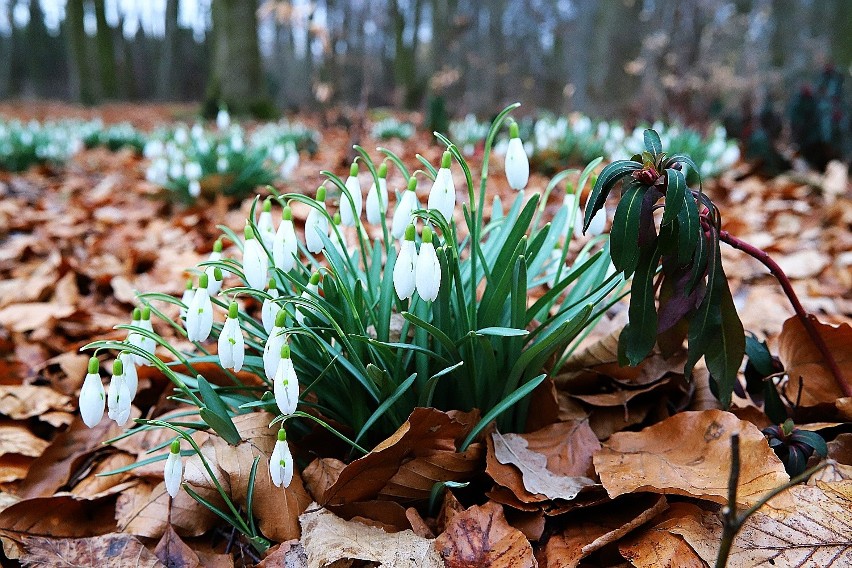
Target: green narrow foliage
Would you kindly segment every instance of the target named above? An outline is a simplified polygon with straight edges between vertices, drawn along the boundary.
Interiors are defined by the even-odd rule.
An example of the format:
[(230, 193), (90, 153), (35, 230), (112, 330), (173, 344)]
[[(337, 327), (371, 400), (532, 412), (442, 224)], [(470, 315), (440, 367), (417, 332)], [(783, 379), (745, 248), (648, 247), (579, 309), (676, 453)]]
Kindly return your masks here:
[(693, 260), (693, 256), (695, 251), (698, 246), (702, 236), (699, 215), (696, 203), (689, 191), (686, 191), (683, 196), (684, 203), (678, 214), (678, 252), (677, 257), (679, 266), (686, 266)]
[(629, 325), (623, 330), (619, 340), (619, 358), (622, 365), (626, 362), (633, 366), (638, 365), (652, 350), (656, 342), (658, 318), (655, 306), (655, 297), (654, 278), (660, 257), (659, 249), (649, 247), (642, 251), (631, 287), (631, 293), (629, 309)]
[(657, 132), (652, 129), (645, 129), (643, 135), (645, 148), (653, 157), (655, 160), (662, 152), (662, 142)]
[(714, 284), (718, 289), (718, 304), (716, 308), (719, 312), (721, 321), (715, 336), (715, 340), (708, 343), (705, 358), (708, 370), (718, 383), (720, 401), (724, 408), (729, 408), (739, 368), (742, 362), (745, 349), (745, 339), (743, 326), (738, 316), (726, 278), (719, 258), (716, 263), (719, 276), (714, 280)]
[(200, 375), (197, 377), (199, 393), (205, 404), (199, 411), (200, 416), (211, 428), (231, 445), (236, 445), (240, 443), (241, 438), (231, 418), (228, 408), (218, 394), (204, 377)]
[(688, 191), (684, 174), (680, 171), (672, 169), (667, 169), (666, 174), (667, 180), (666, 184), (665, 203), (664, 211), (661, 223), (665, 225), (671, 222), (679, 213), (684, 203), (684, 196)]
[(635, 171), (642, 169), (642, 165), (633, 161), (621, 160), (612, 163), (605, 167), (600, 174), (597, 179), (586, 205), (584, 217), (583, 232), (587, 230), (595, 213), (604, 205), (610, 191), (621, 178)]
[(635, 270), (639, 261), (640, 252), (638, 243), (642, 204), (644, 194), (647, 188), (639, 183), (631, 183), (625, 192), (616, 210), (610, 237), (611, 255), (613, 264), (618, 271), (624, 273), (628, 278)]

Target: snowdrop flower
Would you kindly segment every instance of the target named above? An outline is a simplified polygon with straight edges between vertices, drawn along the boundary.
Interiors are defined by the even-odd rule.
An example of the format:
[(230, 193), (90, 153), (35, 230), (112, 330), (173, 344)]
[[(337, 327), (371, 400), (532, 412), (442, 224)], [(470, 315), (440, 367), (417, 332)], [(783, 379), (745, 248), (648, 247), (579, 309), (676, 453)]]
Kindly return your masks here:
[[(141, 344), (142, 336), (138, 333), (134, 331), (128, 331), (128, 335), (126, 341), (132, 345), (136, 346), (141, 348)], [(130, 325), (134, 327), (141, 327), (141, 309), (135, 307), (132, 313), (132, 319)]]
[(278, 431), (277, 440), (272, 453), (269, 467), (272, 480), (276, 487), (289, 487), (293, 474), (293, 462), (290, 450), (286, 440), (286, 433), (283, 428)]
[(268, 286), (268, 293), (271, 298), (264, 298), (261, 310), (261, 320), (264, 328), (267, 334), (271, 332), (275, 322), (276, 316), (280, 308), (274, 301), (280, 297), (280, 295), (274, 279), (270, 279)]
[(285, 272), (289, 272), (295, 265), (298, 246), (294, 225), (292, 219), (292, 211), (289, 206), (285, 206), (282, 213), (282, 221), (278, 228), (272, 243), (273, 260), (275, 267)]
[(222, 131), (227, 129), (230, 125), (230, 116), (226, 108), (223, 107), (218, 111), (216, 119), (216, 123), (218, 130)]
[(164, 480), (167, 491), (172, 498), (176, 497), (180, 488), (182, 479), (183, 469), (182, 459), (180, 455), (180, 439), (176, 438), (171, 444), (169, 454), (164, 467)]
[(199, 180), (203, 174), (201, 165), (197, 162), (187, 162), (184, 167), (184, 173), (185, 177), (189, 180)]
[(195, 123), (192, 127), (190, 132), (193, 139), (195, 140), (199, 140), (203, 138), (204, 132), (203, 126), (199, 123)]
[(260, 242), (255, 236), (254, 232), (248, 224), (245, 226), (245, 238), (243, 254), (243, 266), (246, 283), (252, 288), (259, 290), (263, 290), (268, 280), (268, 260), (266, 252)]
[(229, 162), (227, 158), (222, 156), (217, 159), (216, 165), (218, 173), (222, 173), (228, 170), (229, 166)]
[[(219, 293), (221, 289), (224, 275), (219, 267), (209, 266), (204, 270), (208, 277), (208, 285), (207, 290), (209, 295), (212, 297)], [(214, 242), (213, 249), (208, 258), (208, 261), (217, 262), (222, 259), (222, 253), (223, 245), (221, 239), (218, 239)]]
[(285, 327), (286, 311), (282, 309), (277, 314), (275, 320), (275, 324), (269, 334), (262, 354), (265, 374), (268, 380), (273, 381), (280, 361), (280, 351), (286, 340), (285, 333)]
[(187, 189), (190, 196), (194, 197), (198, 197), (201, 192), (201, 188), (199, 180), (192, 180), (188, 182), (188, 187)]
[(392, 226), (391, 231), (394, 238), (401, 239), (405, 236), (408, 227), (412, 222), (412, 214), (419, 206), (416, 193), (417, 181), (415, 177), (411, 176), (408, 181), (407, 189), (403, 193), (397, 204), (392, 220)]
[(207, 292), (208, 278), (206, 274), (202, 274), (199, 278), (199, 284), (188, 307), (186, 319), (186, 327), (188, 339), (193, 342), (198, 341), (205, 341), (209, 336), (212, 329), (213, 317), (213, 312), (212, 303)]
[(120, 359), (116, 359), (113, 365), (113, 375), (110, 383), (107, 400), (108, 414), (109, 418), (114, 420), (120, 426), (124, 426), (130, 418), (131, 399), (127, 384), (125, 379), (123, 365)]
[(527, 155), (522, 142), (519, 137), (518, 125), (514, 121), (510, 126), (510, 139), (505, 158), (505, 170), (507, 179), (511, 188), (517, 190), (521, 190), (525, 188), (528, 182), (529, 176), (529, 163)]
[(91, 429), (100, 422), (103, 416), (106, 402), (105, 391), (99, 373), (99, 362), (97, 357), (91, 357), (88, 366), (88, 371), (80, 391), (80, 397), (79, 406), (81, 415), (84, 423)]
[(380, 224), (384, 212), (386, 212), (388, 204), (388, 194), (386, 178), (387, 174), (387, 165), (383, 162), (378, 169), (378, 187), (374, 181), (368, 192), (366, 203), (366, 213), (368, 222), (372, 224)]
[(422, 234), (422, 241), (419, 253), (417, 257), (415, 272), (416, 290), (422, 299), (428, 301), (434, 301), (437, 297), (441, 279), (441, 269), (433, 243), (433, 233), (430, 227), (424, 227)]
[(346, 258), (349, 256), (347, 250), (348, 245), (346, 241), (346, 236), (344, 231), (342, 228), (342, 217), (340, 212), (334, 214), (333, 221), (336, 228), (337, 226), (337, 231), (332, 233), (331, 237), (331, 241), (335, 249), (340, 256)]
[(285, 415), (289, 415), (295, 412), (298, 402), (299, 390), (298, 381), (292, 361), (290, 357), (290, 347), (285, 343), (280, 350), (280, 358), (274, 379), (273, 388), (276, 403), (280, 411)]
[(188, 141), (188, 131), (184, 125), (180, 125), (175, 131), (173, 137), (176, 143), (180, 145), (185, 145)]
[(279, 169), (280, 175), (283, 179), (289, 179), (292, 175), (299, 163), (299, 156), (298, 152), (294, 146), (290, 147), (285, 158), (281, 164)]
[[(600, 235), (605, 231), (607, 218), (606, 206), (604, 204), (594, 215), (586, 232), (589, 235), (593, 237)], [(578, 225), (582, 228), (582, 222)], [(587, 202), (587, 208), (589, 205)]]
[(237, 153), (241, 153), (245, 147), (243, 139), (239, 130), (234, 132), (230, 139), (230, 145), (232, 150)]
[[(151, 321), (151, 308), (148, 306), (144, 306), (141, 311), (141, 319), (138, 325), (147, 331), (153, 333), (153, 329)], [(138, 344), (139, 347), (151, 355), (155, 354), (156, 343), (154, 339), (146, 336), (139, 335)], [(151, 364), (147, 357), (136, 355), (135, 358), (136, 364), (147, 366)]]
[(307, 217), (305, 224), (305, 233), (306, 245), (309, 251), (315, 254), (321, 252), (324, 247), (324, 243), (321, 235), (329, 236), (329, 226), (327, 217), (323, 212), (326, 208), (325, 204), (326, 190), (324, 186), (320, 186), (317, 191), (317, 195), (316, 200), (318, 205), (323, 211), (317, 209), (312, 207)]
[(138, 377), (134, 355), (126, 351), (122, 351), (118, 357), (121, 361), (123, 366), (125, 380), (128, 388), (131, 402), (134, 399), (137, 392), (138, 384)]
[(345, 186), (351, 196), (351, 200), (345, 194), (341, 194), (340, 207), (341, 221), (344, 226), (355, 226), (361, 215), (362, 209), (363, 198), (360, 185), (358, 178), (358, 164), (353, 162), (350, 168), (350, 174), (345, 183)]
[(404, 239), (401, 244), (400, 250), (393, 268), (393, 281), (395, 290), (399, 299), (403, 300), (411, 298), (415, 290), (416, 284), (416, 270), (418, 257), (414, 242), (415, 232), (415, 228), (413, 224), (409, 224), (405, 232)]
[(220, 362), (223, 368), (230, 368), (237, 372), (240, 370), (243, 364), (245, 355), (245, 348), (244, 339), (240, 328), (238, 316), (238, 306), (236, 302), (231, 302), (228, 314), (218, 340), (218, 346)]
[(257, 227), (259, 235), (267, 249), (271, 249), (275, 235), (275, 228), (273, 222), (271, 210), (272, 204), (271, 198), (267, 198), (263, 203), (262, 210), (258, 217)]
[[(318, 285), (320, 281), (320, 276), (319, 272), (313, 272), (305, 289), (300, 296), (301, 299), (311, 301), (315, 301), (313, 296), (318, 295)], [(310, 313), (315, 315), (319, 315), (317, 311), (308, 307), (296, 306), (295, 319), (300, 325), (304, 325), (304, 320), (305, 314)]]
[(445, 151), (442, 157), (441, 166), (437, 173), (436, 177), (429, 194), (427, 206), (430, 210), (436, 210), (440, 212), (448, 223), (452, 221), (456, 198), (455, 187), (450, 169), (451, 159), (451, 152)]

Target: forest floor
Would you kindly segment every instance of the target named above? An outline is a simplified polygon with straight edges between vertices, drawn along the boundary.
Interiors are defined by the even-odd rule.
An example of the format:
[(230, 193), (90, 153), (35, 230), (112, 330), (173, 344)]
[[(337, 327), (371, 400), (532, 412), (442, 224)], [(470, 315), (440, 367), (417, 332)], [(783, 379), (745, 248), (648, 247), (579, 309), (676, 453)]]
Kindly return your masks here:
[[(77, 398), (89, 357), (78, 348), (95, 339), (124, 337), (112, 327), (129, 321), (136, 291), (182, 294), (187, 270), (206, 258), (222, 224), (239, 231), (248, 215), (251, 199), (235, 203), (223, 199), (186, 206), (163, 200), (161, 189), (145, 181), (145, 161), (131, 151), (83, 150), (63, 167), (38, 167), (22, 173), (0, 173), (0, 511), (0, 531), (5, 555), (26, 564), (51, 564), (62, 556), (84, 566), (107, 553), (120, 565), (232, 566), (253, 563), (251, 551), (189, 498), (170, 506), (162, 497), (161, 464), (106, 478), (95, 474), (135, 463), (158, 439), (131, 439), (103, 448), (101, 442), (121, 432), (109, 421), (90, 431), (77, 414)], [(569, 522), (571, 505), (554, 512), (539, 499), (526, 499), (518, 481), (502, 481), (524, 470), (490, 461), (494, 443), (489, 439), (487, 472), (498, 484), (485, 505), (446, 500), (437, 518), (402, 508), (402, 516), (383, 512), (374, 503), (345, 513), (385, 528), (411, 530), (392, 539), (353, 527), (320, 511), (307, 514), (300, 525), (314, 537), (297, 545), (298, 529), (275, 531), (280, 543), (264, 566), (290, 566), (306, 547), (346, 548), (326, 533), (348, 534), (351, 557), (395, 563), (382, 554), (393, 548), (423, 555), (423, 543), (440, 533), (435, 548), (451, 567), (488, 558), (496, 566), (529, 565), (534, 554), (542, 566), (575, 566), (591, 555), (590, 565), (652, 566), (667, 553), (697, 567), (714, 555), (712, 540), (718, 533), (717, 504), (725, 502), (729, 453), (706, 454), (706, 469), (677, 471), (677, 449), (647, 450), (666, 445), (673, 432), (695, 431), (695, 443), (706, 453), (711, 442), (699, 438), (713, 423), (743, 433), (745, 505), (785, 479), (784, 469), (758, 431), (770, 424), (753, 400), (737, 397), (735, 414), (718, 412), (669, 368), (660, 368), (649, 384), (670, 383), (661, 392), (683, 388), (681, 408), (696, 411), (668, 416), (646, 396), (650, 388), (590, 392), (567, 406), (580, 406), (593, 427), (594, 469), (610, 496), (632, 494), (617, 507), (598, 493), (575, 506), (590, 507), (579, 530)], [(852, 322), (852, 193), (848, 180), (825, 180), (820, 175), (761, 178), (743, 166), (704, 187), (722, 212), (723, 228), (770, 253), (788, 274), (807, 311), (842, 331)], [(852, 403), (834, 412), (815, 412), (804, 420), (831, 441), (829, 454), (845, 468), (794, 494), (800, 523), (851, 524)], [(793, 311), (778, 284), (759, 262), (725, 246), (722, 259), (744, 327), (767, 341), (773, 354), (794, 338), (778, 337)], [(354, 140), (369, 149), (384, 144), (416, 167), (415, 152), (438, 162), (442, 148), (422, 132), (408, 141), (378, 142), (336, 126), (321, 127), (321, 117), (298, 118), (322, 131), (317, 154), (303, 157), (293, 179), (279, 189), (310, 192), (321, 182), (321, 168), (344, 174)], [(87, 111), (51, 104), (28, 106), (0, 104), (0, 116), (38, 119), (101, 116), (107, 121), (129, 120), (146, 129), (166, 120), (192, 120), (191, 107), (114, 105)], [(140, 407), (150, 417), (175, 408), (163, 403), (164, 381), (150, 370), (140, 373)], [(606, 350), (607, 338), (625, 322), (624, 306), (616, 306), (586, 344)], [(495, 159), (492, 192), (500, 192), (505, 203), (512, 198)], [(648, 451), (642, 475), (629, 476), (629, 454)], [(462, 527), (486, 526), (485, 544), (473, 542)], [(311, 501), (320, 501), (316, 471), (305, 475)], [(845, 331), (843, 365), (849, 370), (852, 332)], [(767, 514), (758, 529), (779, 532), (771, 523), (791, 524)], [(771, 545), (750, 532), (742, 549)], [(528, 190), (543, 190), (548, 180), (534, 173)], [(612, 433), (641, 427), (651, 427), (628, 439)], [(538, 451), (552, 458), (558, 450), (539, 442)], [(826, 536), (812, 536), (819, 552), (824, 553)], [(590, 367), (611, 363), (599, 352)], [(402, 180), (390, 175), (389, 188), (401, 188)], [(653, 471), (668, 468), (693, 480)], [(561, 194), (551, 197), (552, 211), (561, 203)], [(824, 503), (846, 509), (845, 519), (838, 513)], [(178, 341), (165, 325), (159, 332)], [(773, 500), (775, 514), (785, 507)], [(577, 418), (561, 406), (562, 416)]]

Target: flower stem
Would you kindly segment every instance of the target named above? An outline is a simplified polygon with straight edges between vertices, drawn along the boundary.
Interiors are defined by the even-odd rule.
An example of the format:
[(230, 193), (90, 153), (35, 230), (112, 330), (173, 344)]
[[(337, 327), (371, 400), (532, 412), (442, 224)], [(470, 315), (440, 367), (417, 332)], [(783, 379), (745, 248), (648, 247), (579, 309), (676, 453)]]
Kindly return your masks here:
[(829, 369), (838, 387), (845, 397), (852, 397), (852, 386), (844, 377), (837, 363), (822, 337), (817, 330), (813, 322), (813, 316), (805, 311), (789, 279), (778, 264), (764, 251), (743, 241), (724, 230), (719, 230), (719, 239), (734, 248), (744, 252), (762, 263), (778, 281), (791, 304), (797, 316), (811, 340), (821, 354), (826, 365)]

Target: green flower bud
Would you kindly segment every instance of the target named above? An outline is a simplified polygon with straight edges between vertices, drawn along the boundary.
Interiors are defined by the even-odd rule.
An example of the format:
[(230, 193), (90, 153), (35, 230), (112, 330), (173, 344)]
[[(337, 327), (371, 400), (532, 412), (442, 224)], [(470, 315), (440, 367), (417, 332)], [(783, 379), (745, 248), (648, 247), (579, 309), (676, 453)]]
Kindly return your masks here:
[(326, 190), (325, 186), (320, 186), (317, 190), (316, 196), (316, 200), (319, 202), (324, 202), (326, 198)]
[(510, 138), (519, 138), (519, 128), (517, 122), (513, 121), (511, 121), (509, 125), (509, 132)]
[(353, 162), (350, 167), (350, 176), (355, 177), (357, 177), (359, 170), (357, 163), (358, 162)]
[(277, 436), (277, 440), (280, 441), (286, 441), (287, 435), (286, 436), (286, 431), (282, 428), (278, 430)]
[(292, 210), (290, 206), (288, 205), (283, 208), (282, 213), (282, 220), (288, 220), (286, 221), (292, 220)]
[(170, 453), (175, 454), (179, 454), (180, 452), (180, 438), (175, 438), (172, 442), (170, 446)]
[(229, 306), (228, 317), (232, 319), (236, 319), (238, 316), (238, 310), (239, 308), (237, 302), (233, 301), (232, 301)]
[(272, 204), (272, 199), (271, 197), (267, 197), (264, 201), (262, 206), (262, 210), (265, 212), (271, 212)]
[(214, 252), (221, 253), (223, 249), (223, 245), (221, 237), (214, 242), (213, 249)]
[(247, 223), (244, 230), (245, 239), (248, 240), (255, 238), (254, 232), (249, 224)]
[(89, 361), (88, 366), (88, 374), (97, 374), (99, 371), (99, 361), (96, 356), (92, 356)]
[(150, 320), (151, 316), (151, 310), (150, 306), (147, 306), (147, 305), (142, 308), (141, 313), (141, 319), (144, 320)]
[(448, 151), (444, 151), (442, 155), (441, 166), (441, 168), (449, 168), (451, 164), (452, 156), (452, 154)]
[(208, 276), (206, 273), (202, 273), (199, 277), (199, 288), (203, 289), (207, 288), (209, 283)]
[(123, 364), (121, 360), (120, 359), (116, 359), (113, 364), (113, 375), (114, 375), (118, 376), (123, 375)]
[(411, 176), (408, 181), (407, 190), (412, 192), (416, 191), (417, 185), (417, 181), (415, 177)]
[(314, 285), (318, 285), (321, 277), (319, 272), (313, 272), (309, 280), (310, 284)]
[(277, 327), (282, 328), (285, 326), (286, 312), (282, 308), (276, 315), (274, 325)]
[(406, 229), (405, 232), (404, 238), (408, 241), (414, 241), (415, 239), (416, 230), (414, 225), (413, 224), (409, 224)]
[(433, 232), (431, 228), (427, 226), (423, 228), (422, 235), (422, 242), (425, 243), (431, 243), (432, 241), (433, 236)]
[(377, 174), (379, 178), (386, 178), (388, 169), (387, 164), (383, 162), (379, 165)]
[(290, 357), (290, 346), (285, 343), (286, 344), (282, 345), (281, 352), (281, 357), (285, 359), (289, 359)]

